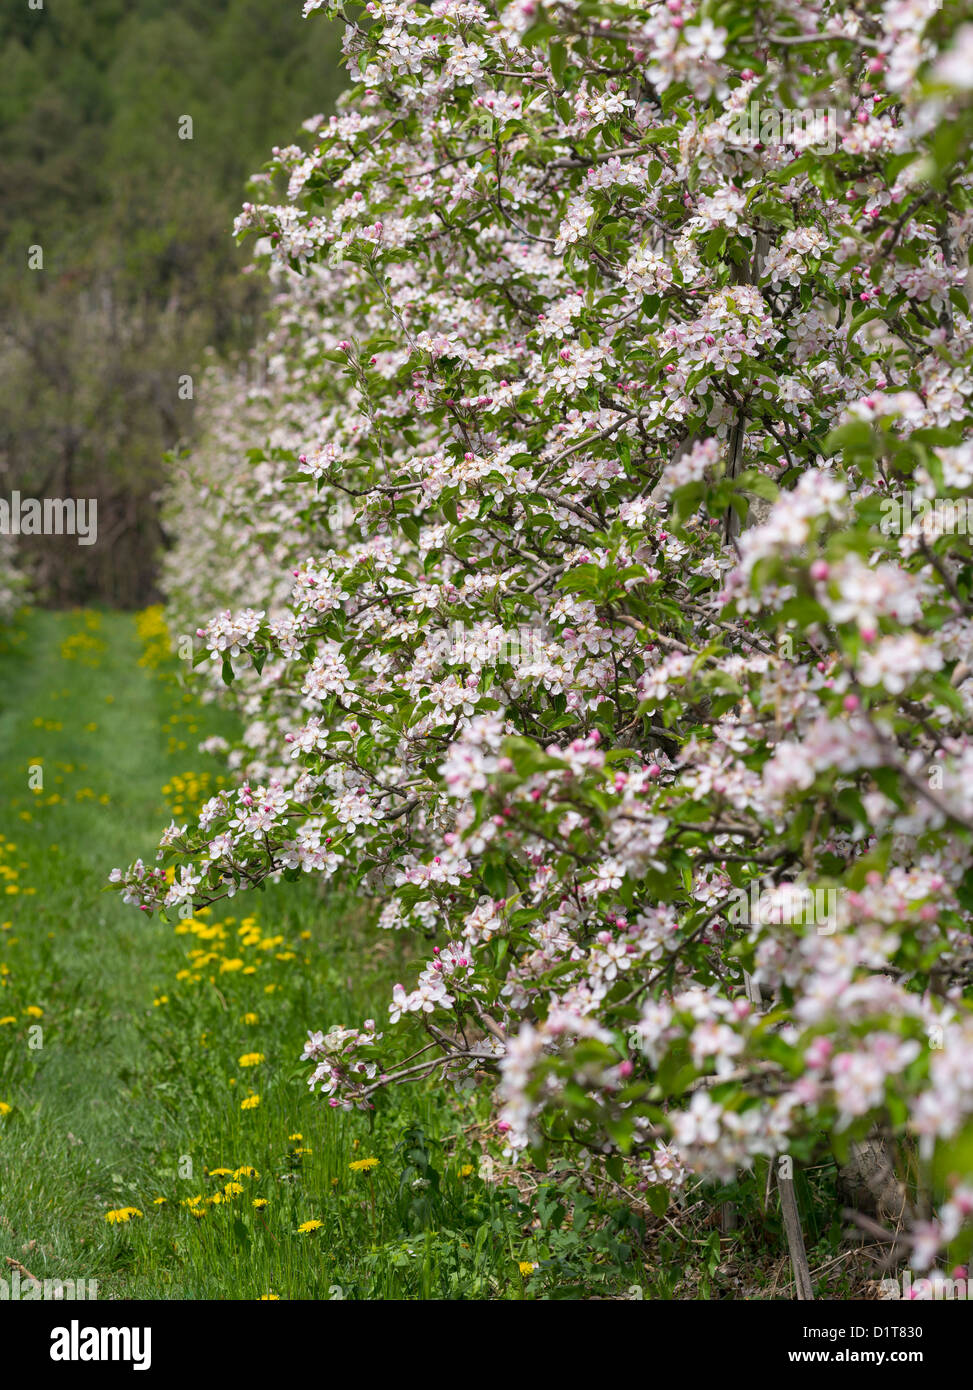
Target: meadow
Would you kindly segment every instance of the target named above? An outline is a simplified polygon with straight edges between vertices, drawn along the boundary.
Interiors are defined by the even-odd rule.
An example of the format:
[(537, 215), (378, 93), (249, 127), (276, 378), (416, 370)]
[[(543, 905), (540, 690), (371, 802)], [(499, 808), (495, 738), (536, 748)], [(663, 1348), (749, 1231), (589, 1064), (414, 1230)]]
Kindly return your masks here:
[[(227, 716), (200, 704), (182, 685), (159, 611), (136, 615), (85, 610), (26, 613), (5, 635), (2, 653), (0, 880), (0, 1266), (6, 1277), (98, 1281), (98, 1298), (235, 1299), (491, 1299), (596, 1296), (643, 1297), (645, 1223), (631, 1208), (550, 1175), (500, 1173), (488, 1153), (488, 1089), (411, 1088), (381, 1096), (371, 1115), (333, 1111), (307, 1091), (301, 1053), (307, 1022), (378, 1012), (408, 965), (397, 935), (364, 931), (355, 902), (325, 901), (309, 882), (281, 885), (169, 922), (141, 916), (104, 888), (109, 870), (133, 849), (150, 858), (161, 824), (189, 813), (221, 783), (220, 763), (196, 751), (204, 735), (226, 729)], [(666, 1294), (666, 1271), (656, 1270), (646, 1296)]]

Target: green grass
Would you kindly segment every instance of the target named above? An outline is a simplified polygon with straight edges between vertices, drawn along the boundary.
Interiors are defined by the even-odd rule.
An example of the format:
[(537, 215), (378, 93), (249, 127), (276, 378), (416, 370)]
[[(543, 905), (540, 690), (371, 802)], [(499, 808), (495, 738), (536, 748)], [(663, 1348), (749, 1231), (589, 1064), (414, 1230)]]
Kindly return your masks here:
[[(13, 1258), (39, 1279), (97, 1279), (100, 1298), (465, 1298), (581, 1297), (621, 1291), (646, 1282), (638, 1252), (643, 1224), (628, 1210), (585, 1197), (566, 1203), (564, 1181), (534, 1173), (520, 1188), (483, 1180), (479, 1166), (488, 1119), (484, 1087), (463, 1096), (435, 1084), (382, 1096), (373, 1114), (343, 1114), (308, 1093), (299, 1056), (307, 1028), (384, 1018), (391, 984), (411, 970), (398, 936), (362, 930), (355, 903), (324, 901), (307, 880), (240, 897), (179, 924), (146, 918), (105, 888), (108, 872), (141, 854), (148, 862), (173, 811), (183, 819), (216, 787), (221, 764), (196, 752), (198, 740), (221, 729), (220, 716), (183, 689), (154, 624), (120, 614), (34, 612), (24, 617), (0, 648), (0, 1021), (0, 1078), (0, 1226), (0, 1271)], [(142, 1213), (113, 1224), (105, 1214), (128, 1208)], [(364, 1172), (349, 1166), (367, 1157), (379, 1162)]]

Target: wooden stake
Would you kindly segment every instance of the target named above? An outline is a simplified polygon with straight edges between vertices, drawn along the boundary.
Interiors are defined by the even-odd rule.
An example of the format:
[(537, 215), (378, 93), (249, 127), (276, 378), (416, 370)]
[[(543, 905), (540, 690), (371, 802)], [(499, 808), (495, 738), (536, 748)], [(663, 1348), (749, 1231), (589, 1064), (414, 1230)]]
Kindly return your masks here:
[(813, 1301), (813, 1295), (810, 1271), (805, 1249), (793, 1179), (783, 1177), (778, 1173), (777, 1182), (789, 1252), (795, 1281), (797, 1299), (803, 1301)]

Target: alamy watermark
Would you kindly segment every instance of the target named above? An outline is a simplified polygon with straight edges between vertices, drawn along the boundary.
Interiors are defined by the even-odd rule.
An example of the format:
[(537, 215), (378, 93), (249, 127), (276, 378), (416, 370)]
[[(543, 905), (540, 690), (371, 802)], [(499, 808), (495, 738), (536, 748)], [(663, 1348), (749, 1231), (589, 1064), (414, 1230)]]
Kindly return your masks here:
[(898, 498), (887, 498), (882, 501), (880, 529), (884, 534), (904, 534), (916, 526), (924, 530), (932, 529), (935, 534), (973, 534), (973, 500), (966, 497), (954, 498), (931, 498), (909, 492)]
[(881, 1281), (883, 1297), (891, 1299), (930, 1301), (966, 1301), (973, 1298), (973, 1283), (966, 1277), (945, 1276), (936, 1271), (931, 1277), (915, 1277), (908, 1268), (903, 1274), (900, 1282), (894, 1278), (886, 1278)]
[(55, 1327), (51, 1332), (50, 1358), (54, 1361), (90, 1362), (131, 1362), (133, 1371), (149, 1370), (152, 1364), (150, 1327), (123, 1327), (81, 1326), (77, 1320), (72, 1320), (69, 1326)]
[(26, 535), (75, 535), (79, 545), (93, 545), (97, 539), (97, 499), (51, 498), (40, 499), (21, 496), (20, 491), (13, 491), (8, 499), (0, 497), (0, 534), (9, 536)]
[(14, 1268), (9, 1279), (0, 1277), (0, 1301), (24, 1302), (29, 1301), (96, 1301), (98, 1297), (98, 1280), (94, 1279), (38, 1279), (31, 1276), (23, 1277), (19, 1269)]
[(539, 661), (546, 657), (551, 640), (538, 628), (527, 626), (506, 629), (499, 625), (471, 627), (457, 620), (447, 629), (430, 631), (425, 642), (433, 657), (446, 664), (467, 665), (475, 669), (482, 665), (505, 664), (519, 665)]
[(778, 924), (794, 926), (814, 926), (819, 935), (831, 935), (837, 930), (839, 917), (839, 902), (845, 890), (837, 888), (813, 888), (797, 883), (784, 884), (772, 889), (762, 889), (755, 880), (747, 887), (732, 890), (727, 915), (729, 921), (737, 925)]
[(799, 149), (832, 153), (836, 151), (840, 129), (840, 114), (836, 108), (778, 109), (759, 106), (755, 101), (740, 112), (730, 126), (726, 142), (733, 147), (749, 149), (786, 145)]

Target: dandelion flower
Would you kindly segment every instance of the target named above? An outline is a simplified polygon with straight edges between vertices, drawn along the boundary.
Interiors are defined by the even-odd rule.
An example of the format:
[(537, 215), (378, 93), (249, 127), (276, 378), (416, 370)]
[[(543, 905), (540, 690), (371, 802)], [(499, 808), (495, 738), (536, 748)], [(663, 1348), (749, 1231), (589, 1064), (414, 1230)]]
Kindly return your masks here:
[(310, 1233), (322, 1227), (323, 1221), (314, 1219), (316, 1220), (310, 1220), (300, 1224), (298, 1228), (299, 1233)]
[(349, 1168), (355, 1172), (368, 1171), (377, 1166), (380, 1161), (374, 1157), (370, 1157), (354, 1161), (349, 1164)]
[(258, 1052), (252, 1052), (240, 1056), (237, 1063), (242, 1067), (249, 1067), (258, 1065), (265, 1060), (265, 1055)]
[(254, 1095), (246, 1098), (241, 1102), (240, 1108), (244, 1110), (249, 1110), (258, 1107), (260, 1103), (260, 1099), (259, 1095)]
[(133, 1207), (126, 1207), (109, 1211), (105, 1215), (105, 1220), (110, 1224), (117, 1224), (126, 1223), (133, 1217), (142, 1217), (143, 1213), (140, 1210)]

